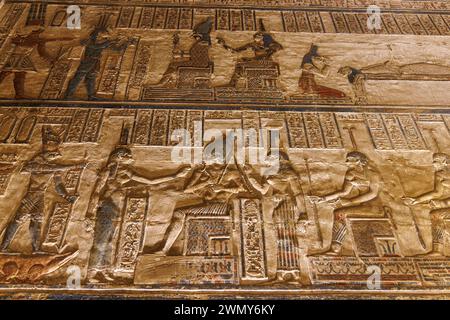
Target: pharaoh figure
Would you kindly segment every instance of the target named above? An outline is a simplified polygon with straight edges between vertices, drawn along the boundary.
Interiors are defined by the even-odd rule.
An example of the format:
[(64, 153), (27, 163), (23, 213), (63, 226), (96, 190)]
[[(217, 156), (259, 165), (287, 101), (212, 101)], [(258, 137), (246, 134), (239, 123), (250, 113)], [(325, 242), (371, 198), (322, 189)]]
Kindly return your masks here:
[(367, 94), (365, 86), (366, 77), (364, 73), (360, 70), (349, 66), (344, 66), (346, 67), (341, 67), (337, 72), (342, 75), (347, 77), (347, 79), (351, 86), (354, 94), (354, 104), (367, 104)]
[(113, 249), (113, 239), (120, 217), (120, 205), (125, 196), (126, 190), (126, 184), (133, 182), (146, 186), (151, 186), (160, 184), (171, 180), (183, 175), (183, 171), (171, 176), (153, 179), (149, 179), (136, 173), (132, 167), (133, 160), (131, 150), (126, 147), (117, 147), (109, 156), (106, 164), (101, 170), (97, 179), (86, 216), (87, 219), (94, 220), (95, 218), (94, 238), (88, 265), (88, 277), (89, 281), (95, 283), (101, 281), (113, 281), (111, 268)]
[(450, 218), (450, 158), (447, 154), (439, 153), (435, 153), (433, 156), (434, 178), (434, 189), (431, 191), (414, 198), (406, 198), (405, 202), (410, 205), (421, 204), (428, 204), (433, 208), (430, 212), (432, 235), (432, 250), (430, 255), (444, 255), (444, 242), (446, 230), (445, 227), (445, 220)]
[(47, 49), (46, 43), (60, 41), (69, 41), (73, 39), (67, 37), (51, 38), (45, 37), (41, 34), (46, 30), (43, 28), (38, 28), (26, 34), (14, 36), (11, 40), (11, 42), (14, 48), (0, 71), (0, 85), (8, 75), (14, 74), (14, 79), (13, 81), (16, 99), (22, 99), (26, 98), (25, 93), (25, 82), (27, 73), (38, 73), (35, 64), (32, 59), (32, 55), (36, 49), (38, 56), (50, 63), (52, 63), (57, 59), (49, 53)]
[(299, 82), (299, 90), (302, 95), (307, 95), (318, 96), (319, 98), (330, 99), (340, 98), (341, 99), (346, 97), (345, 93), (335, 89), (317, 84), (315, 79), (316, 75), (322, 77), (327, 77), (329, 72), (329, 66), (325, 57), (318, 54), (318, 46), (313, 44), (310, 48), (309, 52), (303, 57), (301, 64), (301, 69), (302, 73)]
[[(246, 68), (276, 68), (277, 76), (279, 75), (278, 65), (272, 59), (273, 54), (283, 49), (282, 45), (276, 41), (270, 33), (266, 32), (266, 31), (261, 18), (259, 21), (260, 27), (260, 31), (254, 34), (253, 41), (242, 46), (234, 48), (226, 44), (225, 40), (221, 38), (218, 38), (218, 43), (222, 45), (226, 49), (234, 53), (242, 52), (248, 50), (252, 50), (254, 55), (253, 57), (245, 57), (241, 58), (237, 61), (234, 73), (229, 83), (225, 87), (236, 87), (240, 79), (246, 77)], [(270, 84), (271, 87), (275, 87), (275, 84)]]
[(318, 203), (325, 202), (329, 203), (334, 208), (331, 247), (329, 254), (339, 254), (342, 248), (342, 244), (346, 237), (348, 232), (346, 219), (350, 217), (382, 217), (386, 214), (381, 210), (382, 206), (380, 195), (382, 187), (382, 182), (380, 174), (376, 168), (372, 166), (369, 160), (363, 153), (356, 151), (352, 151), (347, 154), (346, 159), (347, 170), (345, 176), (343, 185), (341, 190), (335, 192), (322, 197), (312, 197), (312, 200)]
[(44, 214), (44, 197), (47, 189), (53, 184), (57, 193), (68, 202), (72, 203), (77, 199), (77, 195), (69, 194), (66, 189), (63, 182), (63, 172), (68, 169), (79, 168), (83, 168), (85, 165), (67, 165), (58, 163), (57, 160), (61, 155), (58, 149), (61, 139), (61, 133), (54, 132), (50, 126), (43, 126), (42, 131), (42, 147), (41, 152), (26, 163), (21, 169), (21, 173), (30, 175), (26, 193), (21, 202), (14, 216), (7, 226), (5, 231), (3, 240), (0, 246), (1, 251), (6, 251), (14, 237), (20, 224), (30, 218), (29, 231), (33, 253), (38, 252), (40, 248), (41, 227)]
[[(194, 38), (194, 42), (190, 49), (188, 54), (179, 49), (179, 39), (178, 34), (174, 34), (174, 41), (173, 58), (161, 79), (155, 86), (167, 88), (172, 88), (183, 87), (182, 82), (180, 78), (183, 72), (180, 68), (189, 68), (199, 73), (199, 68), (204, 68), (208, 69), (207, 74), (212, 73), (213, 62), (210, 60), (209, 51), (211, 44), (210, 33), (212, 29), (213, 22), (210, 16), (206, 20), (199, 23), (194, 27), (191, 36)], [(200, 86), (202, 83), (192, 83), (189, 85)], [(210, 77), (208, 75), (205, 79)]]
[(107, 26), (107, 21), (106, 16), (103, 16), (90, 34), (88, 38), (81, 40), (80, 44), (85, 47), (84, 54), (76, 71), (73, 77), (69, 82), (65, 95), (65, 99), (70, 99), (74, 94), (80, 82), (84, 80), (86, 86), (88, 98), (90, 100), (100, 100), (102, 99), (96, 96), (96, 80), (100, 67), (102, 55), (103, 51), (107, 49), (118, 51), (124, 51), (130, 43), (130, 40), (126, 39), (111, 39)]

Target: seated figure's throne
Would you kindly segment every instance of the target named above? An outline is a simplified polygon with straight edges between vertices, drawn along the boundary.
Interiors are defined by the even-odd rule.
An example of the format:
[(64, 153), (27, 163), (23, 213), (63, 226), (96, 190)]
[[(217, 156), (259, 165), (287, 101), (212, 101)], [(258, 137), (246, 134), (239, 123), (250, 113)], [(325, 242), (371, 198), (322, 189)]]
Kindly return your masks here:
[(280, 99), (283, 97), (282, 93), (277, 86), (278, 78), (280, 74), (279, 64), (269, 59), (261, 59), (263, 60), (241, 61), (237, 63), (235, 72), (230, 83), (224, 86), (216, 88), (216, 94), (217, 98), (222, 99)]
[(182, 66), (178, 68), (178, 72), (177, 83), (176, 87), (180, 89), (211, 89), (211, 76), (213, 72), (213, 65), (212, 61), (208, 67)]
[(194, 100), (212, 100), (211, 77), (214, 71), (214, 64), (209, 57), (209, 49), (210, 45), (207, 41), (197, 40), (192, 46), (187, 54), (175, 47), (173, 53), (173, 58), (158, 84), (145, 86), (144, 88), (142, 98), (144, 100), (164, 99), (183, 100), (189, 99)]
[(360, 205), (341, 208), (334, 210), (334, 217), (335, 223), (333, 226), (333, 243), (337, 243), (344, 244), (344, 238), (347, 243), (346, 250), (342, 250), (342, 255), (351, 255), (355, 254), (361, 257), (367, 257), (402, 256), (401, 251), (400, 244), (397, 238), (397, 227), (393, 217), (393, 208), (383, 205), (383, 201), (378, 197)]
[(240, 68), (242, 68), (243, 74), (246, 80), (246, 84), (245, 89), (250, 90), (262, 90), (266, 89), (269, 90), (273, 90), (277, 88), (277, 80), (280, 73), (278, 64), (272, 61), (257, 61), (249, 63), (240, 63)]

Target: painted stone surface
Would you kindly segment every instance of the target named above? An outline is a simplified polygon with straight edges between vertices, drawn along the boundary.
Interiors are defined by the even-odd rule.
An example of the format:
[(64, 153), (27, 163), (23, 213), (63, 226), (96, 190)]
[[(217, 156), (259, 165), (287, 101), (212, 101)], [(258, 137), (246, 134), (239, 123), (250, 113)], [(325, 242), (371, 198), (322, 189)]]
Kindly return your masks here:
[[(447, 1), (279, 1), (276, 7), (269, 1), (214, 1), (129, 1), (111, 4), (107, 1), (34, 2), (6, 1), (0, 11), (0, 296), (23, 295), (45, 297), (76, 292), (88, 297), (104, 295), (155, 297), (229, 296), (306, 298), (317, 297), (425, 297), (448, 298), (450, 285), (450, 67), (450, 7)], [(366, 8), (374, 3), (381, 9), (380, 28), (368, 28)], [(74, 17), (69, 4), (80, 8), (80, 29), (70, 27)]]

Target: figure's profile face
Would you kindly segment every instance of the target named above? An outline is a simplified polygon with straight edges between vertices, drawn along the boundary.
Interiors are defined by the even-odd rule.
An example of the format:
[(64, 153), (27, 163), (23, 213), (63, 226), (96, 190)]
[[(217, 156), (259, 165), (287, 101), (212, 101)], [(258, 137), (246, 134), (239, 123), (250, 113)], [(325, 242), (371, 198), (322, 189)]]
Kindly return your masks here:
[(131, 155), (125, 154), (123, 154), (118, 156), (118, 161), (123, 164), (131, 164), (133, 163), (133, 159)]
[(43, 157), (47, 160), (50, 161), (55, 160), (61, 157), (61, 154), (57, 151), (47, 151), (43, 153)]
[(313, 56), (311, 60), (312, 60), (313, 64), (319, 67), (321, 67), (325, 66), (325, 59), (324, 61), (323, 57), (319, 56)]
[(108, 32), (104, 31), (102, 31), (98, 33), (97, 40), (102, 41), (100, 42), (108, 40), (109, 36)]
[(341, 68), (338, 72), (339, 74), (344, 75), (344, 76), (349, 74), (351, 71), (352, 70), (348, 67), (345, 67)]
[(359, 167), (363, 167), (363, 164), (359, 158), (350, 156), (351, 157), (347, 157), (346, 162), (347, 166), (351, 169), (354, 169)]
[(447, 166), (447, 162), (445, 158), (443, 157), (438, 157), (433, 160), (433, 166), (436, 171), (442, 170), (446, 168)]
[(259, 45), (264, 45), (264, 40), (263, 35), (259, 34), (256, 34), (254, 37), (255, 44), (256, 42)]

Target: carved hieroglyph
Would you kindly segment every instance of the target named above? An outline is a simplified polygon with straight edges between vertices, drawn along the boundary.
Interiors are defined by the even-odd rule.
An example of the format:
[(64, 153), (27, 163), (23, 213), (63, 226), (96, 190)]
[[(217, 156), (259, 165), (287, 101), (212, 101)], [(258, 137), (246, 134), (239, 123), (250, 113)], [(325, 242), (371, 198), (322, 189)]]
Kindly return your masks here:
[[(382, 29), (367, 30), (364, 1), (280, 1), (276, 9), (267, 1), (248, 2), (218, 1), (179, 1), (169, 5), (151, 1), (131, 1), (118, 5), (82, 3), (82, 29), (67, 29), (67, 14), (64, 2), (33, 2), (7, 1), (0, 11), (0, 295), (41, 292), (48, 295), (56, 288), (66, 294), (77, 292), (90, 297), (106, 294), (168, 297), (194, 294), (265, 297), (332, 297), (323, 289), (331, 289), (339, 295), (377, 297), (449, 297), (450, 287), (450, 76), (450, 9), (445, 1), (378, 1), (382, 11)], [(237, 133), (226, 163), (194, 160), (212, 145), (211, 128), (221, 137), (229, 137), (229, 130)], [(274, 155), (267, 129), (279, 132), (277, 171), (271, 172), (267, 162), (252, 162), (249, 155), (256, 150), (267, 160)], [(185, 148), (190, 162), (173, 160), (181, 139)], [(238, 161), (237, 141), (243, 137), (244, 161)], [(239, 136), (240, 132), (255, 132), (253, 136)], [(380, 282), (370, 282), (376, 272)]]

